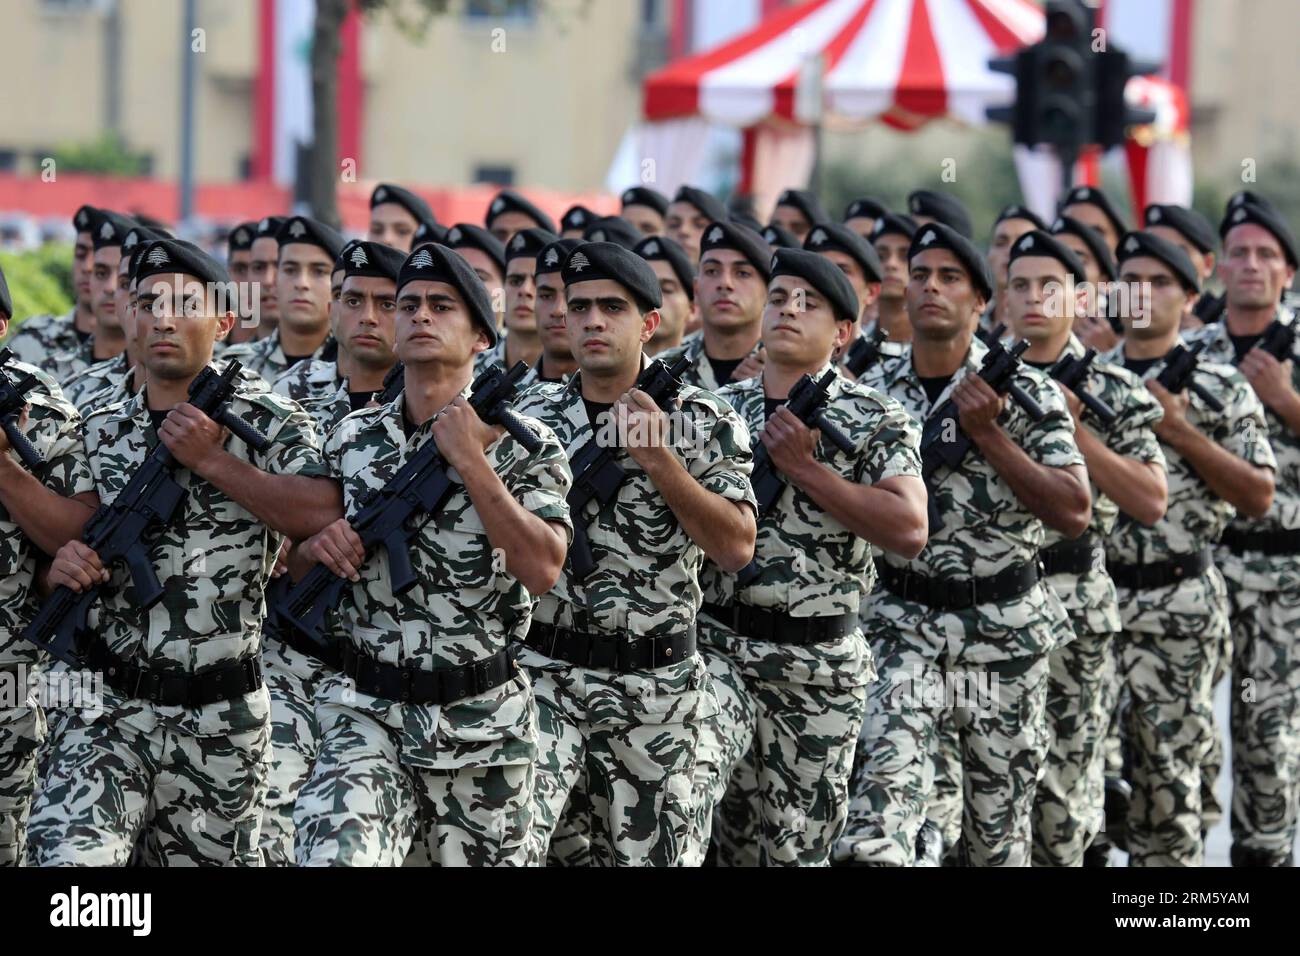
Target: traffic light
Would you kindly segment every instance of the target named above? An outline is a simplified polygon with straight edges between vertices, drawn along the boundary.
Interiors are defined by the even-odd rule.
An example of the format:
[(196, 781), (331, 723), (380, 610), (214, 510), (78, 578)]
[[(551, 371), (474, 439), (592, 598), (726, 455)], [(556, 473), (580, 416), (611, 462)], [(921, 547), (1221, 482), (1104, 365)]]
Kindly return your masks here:
[(1096, 104), (1095, 141), (1105, 149), (1125, 143), (1127, 127), (1152, 123), (1156, 117), (1154, 111), (1127, 106), (1125, 90), (1130, 78), (1155, 73), (1160, 65), (1135, 60), (1126, 52), (1116, 49), (1108, 49), (1096, 55), (1097, 98)]

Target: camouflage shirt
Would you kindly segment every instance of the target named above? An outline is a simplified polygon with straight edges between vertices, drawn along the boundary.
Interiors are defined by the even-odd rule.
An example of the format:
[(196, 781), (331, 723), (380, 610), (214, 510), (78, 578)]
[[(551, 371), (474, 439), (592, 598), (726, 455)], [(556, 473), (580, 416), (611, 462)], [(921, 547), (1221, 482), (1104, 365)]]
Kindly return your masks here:
[(42, 366), (54, 379), (62, 384), (67, 384), (71, 379), (101, 361), (94, 356), (95, 340), (92, 336), (79, 342), (70, 350), (53, 355)]
[[(482, 520), (453, 469), (454, 490), (444, 506), (411, 541), (408, 551), (417, 584), (400, 596), (392, 592), (388, 555), (380, 548), (368, 560), (343, 607), (352, 641), (367, 653), (388, 664), (431, 670), (467, 664), (493, 655), (524, 635), (530, 625), (533, 596), (498, 563)], [(531, 695), (525, 682), (512, 681), (493, 692), (448, 706), (397, 704), (354, 692), (354, 705), (371, 713), (398, 734), (402, 761), (416, 766), (444, 768), (528, 762), (535, 756)], [(359, 410), (343, 419), (326, 438), (325, 453), (332, 477), (343, 486), (345, 513), (354, 515), (361, 497), (386, 485), (408, 459), (431, 441), (431, 422), (424, 423), (407, 439), (403, 425), (405, 394), (384, 406)], [(528, 421), (544, 444), (533, 455), (507, 433), (486, 450), (488, 461), (512, 495), (533, 515), (571, 528), (566, 500), (571, 481), (567, 460), (556, 436), (544, 424)], [(322, 691), (330, 697), (347, 693), (345, 682), (336, 678)]]
[[(290, 367), (281, 343), (280, 331), (277, 327), (268, 337), (248, 343), (241, 343), (226, 349), (220, 357), (224, 360), (238, 360), (247, 368), (263, 377), (269, 382), (273, 382)], [(332, 336), (328, 336), (310, 358), (315, 359), (332, 354), (335, 346), (335, 341)]]
[[(705, 351), (703, 330), (687, 335), (678, 346), (655, 355), (655, 360), (661, 360), (670, 365), (684, 355), (690, 363), (682, 378), (683, 383), (714, 392), (730, 383), (717, 381), (713, 368)], [(751, 357), (757, 354), (762, 345), (759, 341), (746, 357)]]
[[(1120, 366), (1095, 359), (1086, 383), (1087, 390), (1111, 407), (1118, 415), (1110, 427), (1103, 427), (1089, 411), (1083, 415), (1083, 425), (1099, 437), (1109, 450), (1127, 459), (1166, 467), (1165, 456), (1152, 428), (1163, 418), (1163, 409), (1137, 376)], [(1051, 582), (1070, 615), (1075, 631), (1086, 629), (1087, 633), (1098, 634), (1117, 632), (1121, 626), (1114, 583), (1104, 569), (1104, 552), (1098, 552), (1098, 560), (1089, 572), (1077, 575), (1063, 573), (1052, 576)], [(1092, 514), (1089, 531), (1104, 540), (1114, 532), (1120, 514), (1118, 506), (1092, 483)], [(1073, 334), (1062, 353), (1080, 358), (1087, 350)], [(1065, 540), (1064, 536), (1050, 527), (1045, 529), (1044, 549)]]
[(124, 351), (116, 357), (96, 363), (69, 378), (63, 385), (64, 396), (84, 415), (89, 411), (88, 400), (94, 397), (99, 405), (112, 403), (98, 399), (98, 393), (105, 392), (121, 393), (121, 398), (130, 397), (123, 387), (123, 383), (131, 369), (127, 353)]
[(342, 381), (337, 362), (320, 359), (303, 360), (289, 368), (273, 380), (273, 391), (302, 403), (310, 399), (318, 399), (331, 396), (337, 391)]
[[(64, 399), (53, 379), (29, 364), (11, 360), (7, 367), (11, 375), (31, 372), (37, 376), (40, 385), (28, 393), (28, 418), (24, 433), (47, 463), (41, 478), (45, 486), (62, 497), (70, 497), (95, 490), (81, 435), (80, 420), (74, 407)], [(0, 504), (0, 669), (18, 663), (34, 664), (42, 653), (32, 644), (19, 640), (19, 634), (40, 604), (32, 588), (38, 553), (4, 507)], [(10, 450), (10, 456), (16, 459), (16, 453)]]
[[(973, 445), (956, 473), (944, 467), (936, 474), (933, 494), (945, 523), (942, 529), (931, 528), (928, 545), (912, 562), (886, 552), (884, 562), (931, 578), (962, 579), (989, 577), (1017, 565), (1034, 564), (1045, 539), (1045, 525), (1020, 502), (1009, 485)], [(898, 598), (884, 588), (878, 588), (864, 616), (867, 629), (896, 630), (901, 638), (915, 642), (930, 654), (971, 663), (985, 663), (1041, 654), (1053, 647), (1069, 622), (1053, 589), (1040, 584), (1024, 594), (1002, 602), (958, 611), (944, 611)], [(1010, 398), (997, 422), (1010, 439), (1038, 464), (1062, 469), (1085, 462), (1074, 441), (1074, 423), (1061, 392), (1043, 372), (1021, 364), (1014, 381), (1039, 404), (1046, 416), (1037, 423)], [(988, 348), (973, 339), (962, 366), (932, 404), (913, 366), (910, 345), (899, 358), (887, 360), (868, 371), (860, 382), (894, 397), (919, 423), (948, 401), (954, 386), (967, 374), (978, 372)]]
[[(707, 561), (700, 574), (706, 602), (739, 603), (774, 609), (797, 617), (828, 616), (859, 612), (861, 600), (875, 585), (875, 573), (868, 543), (843, 526), (794, 483), (789, 482), (772, 508), (758, 519), (755, 558), (759, 576), (737, 594), (736, 578)], [(921, 476), (918, 425), (895, 400), (866, 387), (838, 377), (831, 385), (825, 415), (856, 448), (850, 457), (826, 440), (819, 441), (813, 456), (841, 477), (856, 484), (873, 485), (897, 476)], [(839, 681), (862, 685), (872, 678), (869, 651), (850, 667), (844, 666), (852, 655), (852, 641), (841, 641), (842, 647), (788, 645), (739, 639), (725, 649), (744, 671), (758, 678), (806, 683), (821, 682), (834, 670)], [(748, 426), (752, 448), (760, 447), (759, 435), (767, 420), (763, 375), (724, 387), (717, 396), (728, 401)], [(829, 364), (813, 377), (821, 378)]]
[[(1165, 515), (1153, 528), (1131, 521), (1121, 521), (1107, 543), (1108, 560), (1117, 564), (1147, 564), (1198, 551), (1216, 542), (1235, 513), (1233, 506), (1213, 493), (1193, 467), (1175, 449), (1162, 443), (1167, 463), (1168, 503)], [(1244, 377), (1230, 366), (1201, 362), (1194, 380), (1223, 403), (1224, 412), (1215, 412), (1190, 390), (1186, 416), (1191, 425), (1229, 452), (1254, 465), (1274, 469), (1277, 465), (1267, 435), (1264, 409)], [(1226, 605), (1222, 599), (1223, 583), (1218, 571), (1212, 567), (1208, 573), (1160, 588), (1118, 591), (1128, 629), (1145, 630), (1138, 618), (1146, 614), (1151, 629), (1169, 633), (1216, 635), (1227, 632)], [(1105, 356), (1107, 362), (1123, 364), (1123, 344)], [(1144, 373), (1143, 380), (1154, 379), (1164, 368), (1163, 360)]]
[[(1268, 513), (1259, 520), (1237, 515), (1229, 524), (1233, 529), (1249, 533), (1267, 531), (1300, 529), (1300, 439), (1270, 407), (1262, 406), (1268, 427), (1268, 439), (1277, 463), (1273, 503)], [(1244, 587), (1259, 591), (1290, 590), (1300, 589), (1300, 555), (1234, 554), (1225, 547), (1218, 550), (1217, 559), (1224, 574)], [(1208, 341), (1203, 359), (1226, 365), (1236, 365), (1235, 352), (1225, 324), (1220, 322), (1188, 334), (1188, 342)], [(1300, 391), (1300, 341), (1292, 347), (1292, 387)], [(1288, 325), (1295, 321), (1294, 314), (1281, 307), (1275, 317)]]
[[(258, 653), (264, 608), (263, 592), (282, 538), (246, 509), (184, 468), (176, 469), (176, 480), (188, 492), (175, 522), (150, 541), (149, 556), (165, 594), (149, 611), (139, 605), (126, 567), (117, 565), (96, 609), (99, 634), (114, 652), (150, 667), (193, 674)], [(226, 451), (272, 474), (318, 477), (328, 473), (306, 413), (291, 401), (241, 381), (230, 407), (233, 413), (258, 429), (273, 443), (265, 455), (256, 455), (233, 434), (225, 444)], [(85, 423), (86, 449), (101, 503), (111, 504), (158, 442), (147, 406), (147, 389), (123, 402), (91, 413)], [(151, 707), (138, 700), (118, 702), (142, 721), (158, 718), (187, 733), (202, 735), (256, 728), (266, 721), (269, 703), (264, 688), (238, 699), (193, 710), (180, 707)]]
[(15, 358), (37, 368), (45, 368), (55, 356), (75, 350), (80, 343), (75, 324), (76, 307), (62, 316), (46, 315), (31, 316), (15, 327), (3, 344), (12, 351)]

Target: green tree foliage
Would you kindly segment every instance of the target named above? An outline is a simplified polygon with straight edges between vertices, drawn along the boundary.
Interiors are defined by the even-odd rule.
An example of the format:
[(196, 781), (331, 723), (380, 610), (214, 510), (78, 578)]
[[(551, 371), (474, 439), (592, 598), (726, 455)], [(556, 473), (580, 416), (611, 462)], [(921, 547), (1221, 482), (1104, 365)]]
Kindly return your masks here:
[(13, 299), (14, 313), (11, 330), (25, 318), (41, 314), (63, 314), (70, 310), (74, 301), (71, 267), (72, 250), (69, 244), (51, 243), (36, 249), (17, 253), (0, 252), (0, 267), (3, 271)]
[(148, 161), (146, 155), (132, 152), (115, 134), (105, 133), (97, 139), (81, 143), (66, 143), (54, 149), (52, 155), (58, 171), (65, 172), (113, 175), (120, 176), (142, 176), (148, 173)]

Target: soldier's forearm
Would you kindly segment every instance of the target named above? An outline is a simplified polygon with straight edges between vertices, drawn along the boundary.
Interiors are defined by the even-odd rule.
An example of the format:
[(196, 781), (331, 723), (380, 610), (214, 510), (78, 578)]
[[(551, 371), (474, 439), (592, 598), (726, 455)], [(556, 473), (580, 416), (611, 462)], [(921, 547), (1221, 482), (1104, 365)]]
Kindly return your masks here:
[(1300, 435), (1300, 395), (1293, 391), (1288, 391), (1283, 400), (1273, 405), (1272, 409), (1291, 433)]
[(1093, 483), (1124, 512), (1146, 526), (1154, 526), (1163, 516), (1167, 506), (1167, 483), (1165, 471), (1154, 463), (1137, 461), (1120, 455), (1109, 448), (1087, 428), (1081, 427), (1076, 430), (1076, 440), (1087, 464), (1089, 476)]
[(921, 478), (909, 477), (890, 478), (876, 486), (864, 486), (847, 480), (822, 463), (817, 463), (817, 467), (800, 476), (798, 484), (819, 506), (854, 534), (874, 545), (910, 560), (924, 549), (928, 536), (927, 493)]
[(64, 498), (47, 488), (34, 476), (7, 455), (0, 456), (0, 503), (28, 538), (44, 553), (52, 555), (72, 538), (79, 538), (86, 523), (94, 513), (98, 500), (93, 493), (72, 498)]
[(1274, 476), (1271, 470), (1253, 465), (1221, 447), (1194, 427), (1189, 424), (1166, 432), (1162, 439), (1184, 457), (1214, 494), (1226, 500), (1246, 517), (1262, 517), (1271, 507), (1274, 489)]
[(756, 534), (756, 520), (751, 508), (739, 505), (702, 487), (673, 455), (669, 455), (646, 469), (648, 475), (689, 537), (724, 571), (735, 572), (745, 567), (753, 557)]
[(487, 461), (483, 459), (463, 469), (458, 469), (474, 508), (482, 521), (491, 545), (502, 552), (506, 569), (534, 596), (547, 592), (553, 587), (562, 572), (567, 549), (567, 539), (562, 529), (530, 512), (513, 496)]
[(303, 541), (343, 516), (342, 492), (335, 482), (322, 478), (311, 478), (294, 475), (272, 475), (235, 456), (222, 451), (204, 471), (203, 477), (234, 501), (244, 507), (270, 528), (285, 535), (294, 541)]
[(1091, 495), (1085, 468), (1052, 468), (1036, 462), (1000, 429), (996, 428), (979, 439), (980, 448), (987, 461), (1007, 483), (1025, 508), (1050, 527), (1069, 538), (1076, 538), (1086, 530), (1091, 517)]

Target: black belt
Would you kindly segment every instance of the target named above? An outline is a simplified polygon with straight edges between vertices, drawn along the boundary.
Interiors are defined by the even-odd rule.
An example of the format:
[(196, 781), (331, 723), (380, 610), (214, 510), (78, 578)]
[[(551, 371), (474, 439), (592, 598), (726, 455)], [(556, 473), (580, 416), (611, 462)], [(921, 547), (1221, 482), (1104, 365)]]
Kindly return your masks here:
[(544, 623), (534, 622), (524, 640), (525, 645), (547, 657), (583, 667), (623, 673), (640, 670), (653, 670), (690, 658), (696, 651), (696, 634), (694, 628), (687, 632), (656, 637), (621, 634), (602, 634), (577, 631)]
[(979, 578), (946, 578), (930, 577), (880, 563), (878, 567), (881, 582), (887, 590), (904, 600), (924, 604), (940, 610), (961, 610), (988, 603), (997, 603), (1028, 592), (1038, 583), (1040, 576), (1038, 564), (1017, 565), (991, 576)]
[(290, 625), (278, 626), (270, 626), (270, 617), (264, 631), (263, 637), (278, 641), (313, 660), (329, 667), (335, 671), (342, 668), (342, 657), (339, 642), (328, 638), (325, 643), (320, 643)]
[(513, 652), (506, 648), (489, 657), (460, 666), (426, 670), (380, 662), (345, 642), (340, 646), (341, 672), (352, 680), (357, 690), (380, 699), (407, 704), (433, 704), (446, 705), (485, 693), (511, 680), (517, 672)]
[(853, 631), (858, 625), (857, 615), (847, 612), (839, 615), (815, 617), (797, 617), (777, 611), (741, 604), (722, 605), (705, 602), (701, 610), (746, 638), (783, 644), (808, 645), (834, 641)]
[(87, 650), (86, 663), (91, 669), (101, 671), (107, 684), (116, 691), (131, 699), (148, 701), (159, 706), (182, 706), (194, 708), (242, 697), (264, 685), (260, 659), (256, 655), (197, 674), (188, 674), (141, 666), (112, 652), (101, 638), (95, 638)]
[(1245, 532), (1228, 527), (1223, 534), (1219, 542), (1235, 554), (1247, 552), (1258, 552), (1268, 555), (1293, 555), (1300, 554), (1300, 530), (1280, 530), (1256, 532)]
[(1101, 545), (1095, 535), (1088, 533), (1078, 539), (1060, 542), (1040, 551), (1040, 560), (1045, 577), (1063, 573), (1074, 574), (1084, 574), (1094, 570), (1100, 570), (1105, 566), (1096, 560)]
[(1174, 556), (1163, 561), (1140, 564), (1109, 564), (1108, 570), (1115, 584), (1120, 587), (1137, 590), (1155, 589), (1200, 576), (1212, 565), (1210, 550), (1206, 548), (1198, 552)]

